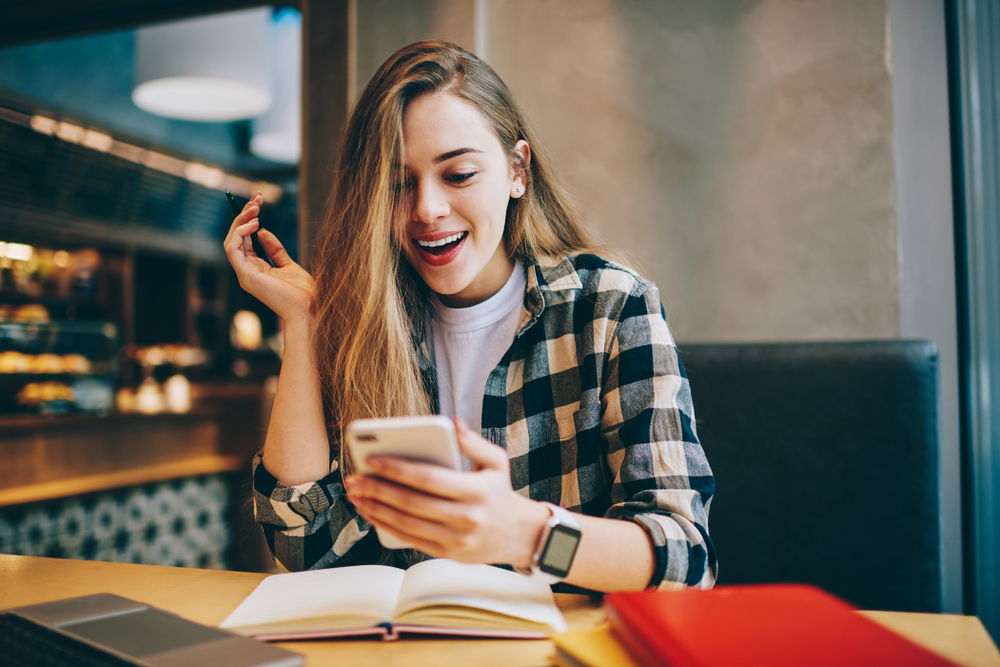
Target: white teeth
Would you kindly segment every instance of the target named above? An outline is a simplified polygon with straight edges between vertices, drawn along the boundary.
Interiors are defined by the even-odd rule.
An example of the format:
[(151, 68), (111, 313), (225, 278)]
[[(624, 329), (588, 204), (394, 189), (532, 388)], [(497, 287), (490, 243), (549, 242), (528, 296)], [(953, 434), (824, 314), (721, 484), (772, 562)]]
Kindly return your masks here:
[(417, 240), (417, 242), (421, 247), (428, 248), (439, 247), (460, 240), (467, 232), (462, 232), (434, 241), (429, 241), (431, 242)]

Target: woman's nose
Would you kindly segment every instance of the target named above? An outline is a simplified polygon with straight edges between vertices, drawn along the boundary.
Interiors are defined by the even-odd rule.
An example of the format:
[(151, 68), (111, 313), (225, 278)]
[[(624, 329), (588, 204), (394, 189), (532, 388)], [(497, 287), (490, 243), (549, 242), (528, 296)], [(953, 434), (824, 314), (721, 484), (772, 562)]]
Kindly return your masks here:
[(450, 207), (445, 193), (435, 183), (422, 183), (416, 189), (413, 213), (414, 222), (431, 223), (446, 218), (450, 213)]

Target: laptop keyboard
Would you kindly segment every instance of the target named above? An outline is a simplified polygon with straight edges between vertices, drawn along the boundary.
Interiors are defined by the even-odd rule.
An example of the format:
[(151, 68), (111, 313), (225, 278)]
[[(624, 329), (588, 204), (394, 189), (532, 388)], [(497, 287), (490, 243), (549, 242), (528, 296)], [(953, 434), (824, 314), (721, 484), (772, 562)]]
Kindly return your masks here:
[(64, 635), (52, 629), (35, 623), (12, 613), (0, 614), (0, 662), (11, 667), (135, 667), (141, 663), (128, 661)]

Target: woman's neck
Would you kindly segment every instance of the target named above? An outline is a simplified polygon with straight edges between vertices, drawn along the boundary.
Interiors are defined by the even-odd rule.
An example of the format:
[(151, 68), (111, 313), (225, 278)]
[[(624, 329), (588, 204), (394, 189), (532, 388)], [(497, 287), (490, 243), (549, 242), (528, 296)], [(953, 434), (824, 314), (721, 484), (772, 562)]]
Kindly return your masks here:
[(501, 243), (493, 256), (477, 277), (470, 284), (460, 291), (451, 295), (437, 294), (442, 304), (450, 308), (462, 308), (472, 306), (487, 300), (501, 290), (511, 276), (515, 263), (507, 256)]

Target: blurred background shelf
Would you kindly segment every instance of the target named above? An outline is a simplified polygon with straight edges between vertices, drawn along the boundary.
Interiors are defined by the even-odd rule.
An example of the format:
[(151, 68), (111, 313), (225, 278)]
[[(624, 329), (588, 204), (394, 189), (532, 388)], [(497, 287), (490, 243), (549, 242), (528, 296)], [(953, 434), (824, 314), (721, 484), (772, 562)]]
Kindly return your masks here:
[(262, 447), (273, 394), (273, 383), (220, 380), (192, 383), (192, 408), (186, 413), (141, 414), (112, 412), (104, 417), (91, 414), (0, 414), (0, 539), (0, 553), (82, 557), (261, 571), (273, 567), (252, 514), (250, 473), (252, 456)]
[(233, 472), (241, 469), (243, 462), (235, 456), (206, 455), (124, 470), (77, 477), (66, 480), (45, 482), (0, 490), (0, 507), (43, 501), (85, 494), (182, 478)]

